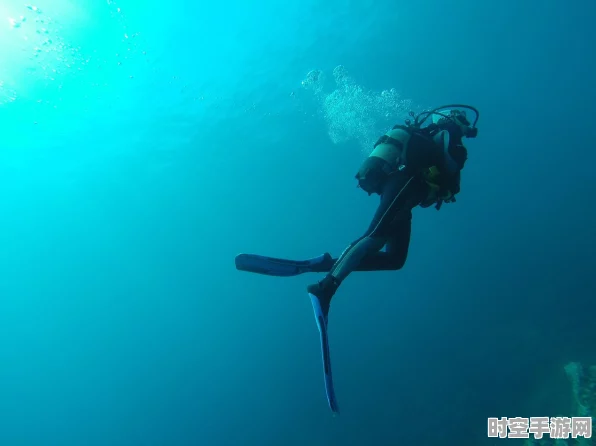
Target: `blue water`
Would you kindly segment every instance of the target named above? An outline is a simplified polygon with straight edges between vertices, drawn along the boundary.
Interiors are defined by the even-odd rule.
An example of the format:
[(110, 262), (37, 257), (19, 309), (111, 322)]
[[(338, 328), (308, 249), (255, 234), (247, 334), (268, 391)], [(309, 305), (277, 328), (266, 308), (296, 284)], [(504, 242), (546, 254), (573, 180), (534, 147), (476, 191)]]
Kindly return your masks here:
[[(568, 2), (430, 1), (328, 1), (194, 2), (41, 0), (30, 7), (16, 0), (5, 0), (0, 7), (0, 404), (0, 446), (364, 445), (487, 445), (486, 417), (570, 416), (570, 389), (562, 367), (569, 361), (596, 361), (594, 321), (595, 171), (594, 2), (587, 0)], [(478, 138), (467, 143), (469, 154), (457, 203), (415, 211), (408, 262), (401, 272), (353, 273), (334, 299), (329, 325), (335, 383), (342, 414), (332, 418), (325, 400), (317, 329), (304, 287), (321, 276), (279, 279), (235, 271), (233, 259), (240, 252), (304, 259), (328, 251), (337, 255), (366, 229), (378, 201), (355, 187), (354, 174), (377, 138), (409, 112), (453, 102), (469, 103), (481, 110)]]

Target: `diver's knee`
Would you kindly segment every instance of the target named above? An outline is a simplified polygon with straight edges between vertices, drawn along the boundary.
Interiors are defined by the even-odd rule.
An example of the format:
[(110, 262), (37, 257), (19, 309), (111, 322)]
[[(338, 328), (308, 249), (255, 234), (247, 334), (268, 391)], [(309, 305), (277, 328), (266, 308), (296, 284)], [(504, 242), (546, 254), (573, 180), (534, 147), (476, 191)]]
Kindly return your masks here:
[(404, 267), (406, 261), (406, 257), (402, 257), (398, 257), (392, 258), (389, 264), (390, 269), (395, 271), (400, 270)]

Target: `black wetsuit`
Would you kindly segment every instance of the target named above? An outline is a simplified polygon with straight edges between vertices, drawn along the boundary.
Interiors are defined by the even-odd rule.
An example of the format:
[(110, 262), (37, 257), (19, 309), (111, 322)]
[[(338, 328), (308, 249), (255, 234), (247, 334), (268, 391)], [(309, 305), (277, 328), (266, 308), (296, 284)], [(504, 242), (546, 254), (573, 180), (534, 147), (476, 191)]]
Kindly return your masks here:
[[(371, 271), (398, 270), (404, 266), (407, 256), (410, 242), (412, 210), (425, 199), (428, 193), (428, 185), (420, 179), (413, 179), (400, 171), (387, 177), (382, 187), (380, 202), (369, 226), (363, 235), (348, 246), (340, 258), (335, 258), (321, 267), (318, 272), (329, 272), (337, 279), (341, 281), (352, 271)], [(385, 246), (385, 251), (380, 250)], [(338, 263), (341, 258), (342, 262)]]
[[(438, 146), (428, 144), (423, 147), (412, 146), (408, 151), (409, 165), (416, 167), (386, 174), (382, 167), (383, 160), (373, 157), (368, 158), (361, 168), (377, 176), (375, 183), (374, 192), (380, 195), (380, 203), (366, 232), (346, 248), (340, 257), (329, 262), (321, 267), (320, 272), (329, 272), (328, 278), (337, 286), (353, 271), (370, 271), (397, 270), (403, 267), (407, 257), (410, 240), (411, 229), (412, 209), (422, 203), (429, 195), (429, 187), (419, 172), (428, 167), (436, 166), (444, 170), (445, 156), (443, 149)], [(460, 135), (450, 132), (451, 136), (449, 149), (449, 153), (458, 153), (458, 170), (448, 178), (453, 193), (459, 192), (460, 171), (468, 154), (462, 144)], [(385, 245), (387, 250), (380, 251)]]

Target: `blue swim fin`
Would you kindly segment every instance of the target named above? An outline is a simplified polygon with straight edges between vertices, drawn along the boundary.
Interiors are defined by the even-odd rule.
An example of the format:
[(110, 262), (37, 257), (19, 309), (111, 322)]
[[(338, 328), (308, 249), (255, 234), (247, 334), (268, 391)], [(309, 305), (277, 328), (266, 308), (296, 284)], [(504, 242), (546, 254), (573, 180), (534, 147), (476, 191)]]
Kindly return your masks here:
[(320, 340), (323, 364), (324, 372), (324, 377), (326, 393), (329, 406), (332, 412), (339, 414), (339, 409), (335, 394), (333, 383), (331, 365), (330, 352), (328, 340), (327, 323), (327, 315), (324, 314), (319, 299), (314, 295), (308, 292), (313, 308), (316, 321), (320, 334)]
[(261, 274), (273, 276), (279, 276), (283, 277), (294, 276), (309, 272), (322, 272), (327, 263), (330, 269), (333, 264), (330, 254), (326, 253), (317, 257), (310, 259), (301, 261), (297, 260), (282, 259), (251, 254), (240, 254), (236, 256), (235, 261), (236, 269), (238, 270)]

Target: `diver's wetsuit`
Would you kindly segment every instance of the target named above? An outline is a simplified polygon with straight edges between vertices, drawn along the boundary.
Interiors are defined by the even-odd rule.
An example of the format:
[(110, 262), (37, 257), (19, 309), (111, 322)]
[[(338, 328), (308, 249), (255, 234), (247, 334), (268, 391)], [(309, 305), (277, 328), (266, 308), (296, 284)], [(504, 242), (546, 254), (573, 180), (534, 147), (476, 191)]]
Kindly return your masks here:
[[(423, 170), (435, 166), (445, 173), (448, 182), (456, 181), (455, 193), (459, 192), (459, 173), (467, 156), (467, 152), (461, 142), (462, 135), (458, 129), (448, 129), (450, 137), (448, 150), (423, 138), (413, 135), (406, 154), (408, 168), (401, 170), (383, 168), (385, 161), (375, 156), (370, 156), (362, 166), (357, 177), (362, 188), (369, 193), (378, 193), (381, 197), (381, 202), (366, 233), (347, 247), (338, 259), (331, 260), (320, 267), (319, 271), (328, 273), (321, 282), (309, 286), (308, 291), (319, 298), (325, 314), (328, 310), (330, 301), (342, 281), (353, 271), (396, 270), (402, 268), (406, 260), (410, 239), (412, 209), (426, 200), (429, 194), (429, 186), (421, 174)], [(380, 251), (386, 244), (387, 252)]]
[[(395, 270), (402, 268), (406, 260), (410, 241), (412, 210), (427, 196), (428, 190), (426, 183), (420, 179), (411, 177), (401, 172), (396, 172), (387, 176), (381, 188), (379, 205), (371, 222), (366, 232), (346, 249), (338, 259), (333, 259), (333, 266), (327, 264), (319, 272), (330, 272), (333, 277), (340, 281), (344, 280), (351, 271), (372, 271)], [(380, 251), (385, 245), (386, 251)]]

